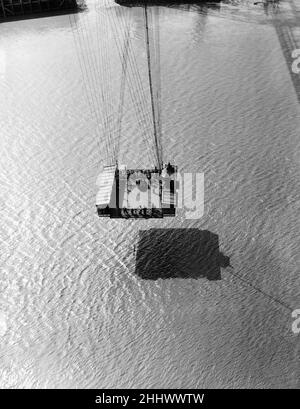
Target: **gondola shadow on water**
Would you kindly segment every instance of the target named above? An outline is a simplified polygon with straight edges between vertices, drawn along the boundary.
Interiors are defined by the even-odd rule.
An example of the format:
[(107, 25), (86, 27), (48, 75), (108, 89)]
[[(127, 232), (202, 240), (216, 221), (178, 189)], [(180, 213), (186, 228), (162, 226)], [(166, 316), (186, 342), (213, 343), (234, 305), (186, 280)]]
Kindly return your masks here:
[(144, 279), (152, 280), (174, 278), (193, 278), (191, 279), (206, 278), (209, 280), (221, 280), (221, 267), (226, 267), (230, 266), (230, 259), (219, 252), (219, 240), (218, 235), (206, 230), (202, 230), (194, 228), (187, 229), (183, 228), (181, 229), (152, 229), (139, 231), (139, 236), (136, 248), (136, 255), (135, 274)]

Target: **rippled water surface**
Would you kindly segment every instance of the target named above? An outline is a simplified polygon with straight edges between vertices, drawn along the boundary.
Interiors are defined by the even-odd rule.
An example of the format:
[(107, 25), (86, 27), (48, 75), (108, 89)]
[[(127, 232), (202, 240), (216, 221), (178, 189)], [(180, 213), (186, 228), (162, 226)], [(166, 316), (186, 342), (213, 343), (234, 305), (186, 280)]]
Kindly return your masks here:
[[(175, 387), (299, 387), (300, 338), (291, 331), (293, 309), (300, 308), (299, 279), (300, 76), (291, 72), (291, 52), (300, 47), (300, 3), (295, 1), (281, 1), (279, 7), (254, 5), (249, 1), (202, 6), (149, 7), (150, 23), (159, 22), (161, 70), (162, 141), (165, 160), (174, 159), (181, 171), (205, 172), (205, 215), (200, 220), (187, 220), (182, 209), (174, 219), (139, 221), (101, 220), (95, 212), (96, 177), (107, 160), (108, 140), (99, 124), (106, 109), (99, 91), (106, 90), (106, 101), (116, 101), (119, 96), (122, 69), (115, 40), (116, 28), (121, 45), (123, 29), (130, 20), (130, 41), (143, 85), (147, 80), (143, 8), (124, 8), (114, 3), (89, 1), (83, 13), (5, 23), (0, 24), (0, 121), (1, 127), (0, 192), (1, 284), (0, 307), (0, 387), (87, 387)], [(133, 246), (139, 246), (140, 232), (151, 228), (185, 229), (178, 244), (176, 229), (161, 237), (145, 236), (143, 260), (154, 260), (162, 243), (166, 248), (161, 257), (171, 264), (180, 250), (187, 256), (191, 243), (190, 229), (206, 230), (216, 235), (221, 252), (230, 258), (230, 265), (221, 269), (221, 280), (186, 277), (174, 268), (173, 277), (163, 279), (163, 270), (152, 281), (139, 276)], [(119, 152), (121, 162), (140, 164), (151, 161), (151, 151), (141, 133), (135, 117), (136, 108), (129, 100), (127, 88), (124, 98), (124, 116)], [(111, 104), (109, 114), (111, 128), (115, 130), (117, 105)]]

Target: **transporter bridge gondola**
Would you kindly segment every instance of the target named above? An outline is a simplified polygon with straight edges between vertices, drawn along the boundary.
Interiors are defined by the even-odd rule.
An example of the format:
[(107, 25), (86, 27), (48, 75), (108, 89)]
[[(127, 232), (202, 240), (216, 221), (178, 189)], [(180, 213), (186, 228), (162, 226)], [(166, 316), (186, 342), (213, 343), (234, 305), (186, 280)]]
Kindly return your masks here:
[[(77, 31), (78, 37), (76, 44), (84, 81), (90, 88), (87, 92), (92, 110), (100, 127), (100, 144), (104, 144), (102, 151), (107, 156), (97, 181), (98, 189), (96, 197), (96, 209), (99, 217), (120, 218), (162, 218), (166, 216), (175, 216), (177, 181), (176, 183), (177, 166), (163, 160), (161, 121), (161, 89), (160, 68), (159, 7), (148, 8), (147, 3), (143, 6), (142, 15), (146, 55), (146, 60), (136, 58), (133, 45), (135, 37), (131, 34), (137, 24), (130, 22), (135, 14), (129, 9), (104, 0), (96, 15), (96, 30), (98, 34), (97, 42), (89, 46), (90, 56), (82, 60), (81, 56), (87, 53), (80, 48), (83, 41), (90, 41), (89, 30), (83, 19), (81, 26), (74, 18), (74, 27)], [(122, 118), (125, 112), (131, 111), (124, 102), (125, 88), (129, 95), (136, 120), (132, 128), (137, 124), (137, 129), (143, 139), (144, 152), (148, 154), (148, 165), (142, 164), (137, 166), (119, 165), (120, 140), (122, 136)], [(112, 73), (116, 69), (115, 58), (113, 60), (112, 36), (115, 41), (115, 51), (118, 55), (120, 63), (120, 91), (116, 101), (117, 78), (112, 78)], [(147, 79), (143, 78), (143, 74), (147, 74)], [(95, 96), (95, 89), (100, 90)], [(138, 154), (136, 160), (141, 161)]]

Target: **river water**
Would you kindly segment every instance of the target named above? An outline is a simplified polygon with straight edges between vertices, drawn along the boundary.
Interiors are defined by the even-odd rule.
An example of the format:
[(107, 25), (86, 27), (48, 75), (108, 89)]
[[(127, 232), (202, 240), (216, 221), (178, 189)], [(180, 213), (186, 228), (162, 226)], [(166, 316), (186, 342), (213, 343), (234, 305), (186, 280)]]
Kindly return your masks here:
[[(147, 82), (143, 8), (124, 8), (116, 4), (90, 0), (84, 12), (71, 16), (66, 15), (4, 23), (0, 24), (0, 110), (1, 138), (0, 183), (1, 292), (0, 302), (0, 386), (23, 388), (110, 388), (282, 387), (300, 387), (300, 336), (293, 333), (291, 312), (300, 307), (299, 249), (300, 161), (300, 74), (293, 73), (291, 52), (300, 48), (300, 1), (282, 1), (278, 7), (254, 5), (250, 1), (222, 2), (217, 5), (149, 7), (150, 16), (159, 15), (162, 135), (164, 158), (174, 160), (182, 172), (204, 172), (204, 215), (198, 219), (187, 219), (182, 208), (175, 218), (142, 221), (98, 219), (95, 210), (96, 178), (106, 159), (107, 140), (100, 129), (97, 115), (105, 110), (97, 98), (100, 88), (109, 90), (116, 99), (119, 94), (121, 65), (115, 46), (114, 27), (108, 20), (108, 9), (116, 17), (117, 23), (130, 21), (130, 40), (142, 82)], [(231, 260), (220, 267), (219, 280), (190, 276), (190, 257), (204, 234), (214, 237), (220, 252)], [(146, 162), (149, 151), (140, 135), (133, 106), (125, 95), (123, 128), (119, 154), (123, 163)], [(148, 266), (148, 280), (138, 270)], [(163, 264), (150, 265), (153, 260), (162, 260)], [(104, 42), (106, 53), (98, 54)], [(172, 274), (163, 274), (169, 265)], [(113, 105), (111, 121), (116, 117)]]

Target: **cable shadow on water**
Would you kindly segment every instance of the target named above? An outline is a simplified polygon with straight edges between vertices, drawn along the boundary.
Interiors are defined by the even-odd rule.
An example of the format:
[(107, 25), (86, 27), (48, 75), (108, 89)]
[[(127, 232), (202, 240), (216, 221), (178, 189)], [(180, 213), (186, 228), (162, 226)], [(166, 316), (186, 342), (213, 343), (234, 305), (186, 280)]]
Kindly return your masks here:
[[(297, 62), (300, 55), (300, 22), (299, 17), (300, 9), (295, 0), (287, 0), (286, 2), (282, 2), (279, 0), (255, 0), (253, 5), (262, 5), (264, 9), (265, 14), (271, 17), (272, 21), (281, 49), (284, 58), (286, 62), (287, 67), (299, 104), (300, 102), (300, 74)], [(281, 3), (289, 6), (289, 17), (286, 13), (284, 7), (281, 11)]]
[(174, 278), (193, 278), (191, 279), (206, 278), (209, 280), (221, 280), (221, 267), (226, 267), (230, 266), (230, 260), (219, 251), (219, 236), (207, 230), (202, 230), (194, 228), (182, 228), (180, 229), (152, 229), (139, 231), (139, 237), (136, 249), (136, 253), (135, 274), (144, 279), (152, 280)]

